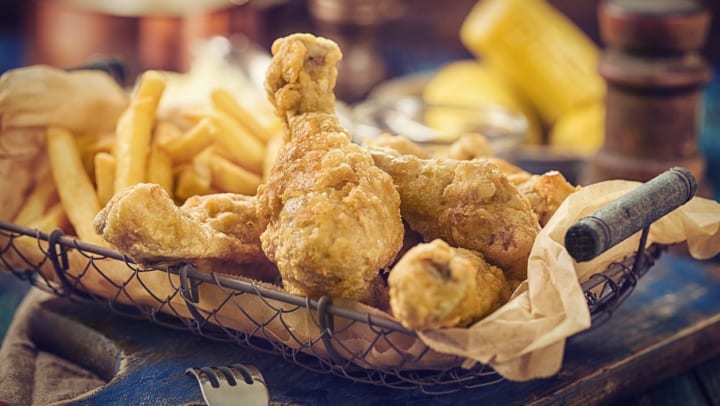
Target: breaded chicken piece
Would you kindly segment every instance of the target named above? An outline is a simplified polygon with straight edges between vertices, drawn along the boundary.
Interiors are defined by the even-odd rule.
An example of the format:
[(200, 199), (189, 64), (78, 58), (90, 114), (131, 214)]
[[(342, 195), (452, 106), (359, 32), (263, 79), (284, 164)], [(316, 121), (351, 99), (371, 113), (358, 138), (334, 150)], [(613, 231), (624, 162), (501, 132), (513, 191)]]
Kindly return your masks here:
[(254, 279), (270, 282), (277, 281), (277, 271), (269, 264), (260, 247), (259, 232), (262, 228), (255, 215), (255, 208), (250, 197), (231, 196), (227, 194), (199, 196), (189, 199), (186, 211), (177, 206), (161, 186), (154, 184), (138, 184), (116, 194), (98, 214), (95, 219), (96, 232), (119, 251), (141, 264), (148, 265), (190, 263), (202, 271), (241, 275)]
[(485, 138), (480, 135), (466, 135), (461, 137), (446, 149), (432, 155), (407, 137), (384, 134), (367, 140), (362, 145), (370, 149), (388, 148), (394, 153), (401, 155), (411, 155), (425, 159), (432, 157), (437, 158), (463, 160), (479, 159), (495, 164), (513, 185), (517, 186), (520, 192), (528, 198), (533, 210), (537, 215), (540, 226), (545, 226), (554, 213), (567, 196), (579, 188), (572, 185), (558, 171), (550, 171), (544, 174), (538, 175), (530, 173), (500, 158), (493, 157), (489, 144)]
[(388, 280), (390, 299), (390, 307), (393, 315), (406, 328), (418, 330), (466, 326), (482, 318), (506, 302), (510, 296), (510, 287), (502, 271), (498, 268), (485, 262), (481, 256), (470, 250), (451, 247), (442, 240), (437, 239), (429, 243), (420, 244), (409, 250), (391, 270)]
[(393, 155), (384, 149), (370, 150), (376, 164), (391, 176), (401, 194), (401, 212), (404, 219), (413, 230), (421, 234), (426, 242), (440, 237), (454, 247), (471, 249), (480, 252), (487, 261), (502, 268), (511, 279), (525, 280), (528, 256), (540, 227), (529, 202), (494, 164), (481, 160), (462, 161), (447, 159), (421, 159), (411, 155)]
[(485, 158), (494, 157), (494, 152), (490, 143), (486, 137), (480, 134), (464, 134), (446, 148), (439, 151), (433, 155), (436, 158), (443, 158), (461, 160), (469, 160), (479, 158)]
[(315, 297), (327, 295), (372, 303), (373, 283), (377, 278), (380, 270), (392, 263), (403, 242), (403, 226), (400, 214), (400, 198), (390, 176), (375, 166), (371, 157), (366, 150), (351, 142), (351, 138), (335, 116), (335, 98), (333, 92), (337, 74), (336, 64), (341, 60), (341, 53), (335, 42), (307, 34), (295, 34), (276, 40), (272, 47), (273, 56), (266, 78), (266, 91), (278, 114), (287, 126), (286, 142), (279, 152), (266, 183), (258, 189), (258, 213), (268, 226), (261, 236), (262, 247), (268, 258), (276, 264), (282, 276), (284, 288), (290, 293)]
[(388, 148), (396, 152), (401, 155), (413, 155), (422, 158), (430, 158), (431, 156), (429, 152), (424, 149), (419, 145), (408, 138), (400, 135), (393, 135), (388, 133), (384, 133), (375, 137), (367, 139), (363, 141), (363, 146), (367, 148)]
[(574, 186), (568, 182), (560, 172), (556, 171), (549, 171), (541, 175), (532, 175), (526, 180), (517, 185), (519, 190), (528, 198), (533, 209), (538, 216), (539, 224), (544, 227), (565, 199), (571, 194), (578, 190), (580, 186)]
[(191, 196), (179, 207), (183, 212), (198, 222), (208, 224), (213, 229), (243, 241), (254, 244), (260, 248), (260, 235), (264, 230), (266, 225), (257, 217), (255, 196), (232, 193), (215, 193), (217, 194)]

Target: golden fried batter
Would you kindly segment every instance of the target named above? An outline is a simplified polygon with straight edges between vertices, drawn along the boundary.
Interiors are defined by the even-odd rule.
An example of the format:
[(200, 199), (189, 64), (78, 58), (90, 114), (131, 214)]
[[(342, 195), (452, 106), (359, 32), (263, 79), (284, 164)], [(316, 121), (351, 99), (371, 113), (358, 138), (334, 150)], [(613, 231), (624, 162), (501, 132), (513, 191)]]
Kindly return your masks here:
[[(255, 214), (255, 209), (248, 197), (231, 197), (227, 194), (199, 196), (190, 200), (187, 213), (178, 207), (161, 186), (154, 184), (138, 184), (116, 194), (98, 214), (95, 219), (96, 232), (119, 251), (141, 264), (158, 264), (191, 263), (201, 270), (240, 275), (269, 282), (275, 281), (277, 277), (274, 267), (270, 266), (260, 248), (257, 220), (250, 220)], [(256, 224), (241, 232), (236, 231), (248, 224)], [(234, 212), (224, 212), (224, 208), (234, 210)]]
[(393, 314), (405, 327), (418, 330), (462, 326), (466, 326), (482, 318), (507, 301), (510, 296), (510, 288), (503, 273), (500, 269), (485, 262), (482, 257), (472, 251), (459, 248), (453, 248), (440, 239), (427, 243), (419, 244), (406, 253), (391, 271), (388, 280), (390, 291), (390, 306)]
[(545, 226), (557, 209), (568, 196), (579, 188), (569, 183), (559, 171), (550, 171), (540, 175), (532, 175), (526, 180), (518, 184), (518, 189), (528, 198), (533, 209), (538, 216), (538, 221), (541, 226)]
[(409, 155), (394, 155), (383, 149), (371, 150), (376, 165), (391, 175), (401, 195), (401, 212), (410, 227), (422, 235), (425, 241), (441, 238), (453, 246), (475, 250), (481, 253), (489, 262), (502, 268), (511, 279), (525, 280), (528, 255), (540, 228), (529, 202), (495, 165), (483, 160), (462, 161), (446, 159), (422, 159)]
[(403, 226), (400, 215), (400, 200), (391, 178), (376, 166), (366, 150), (351, 142), (351, 138), (335, 116), (335, 98), (333, 92), (337, 74), (336, 65), (342, 56), (335, 42), (307, 34), (296, 34), (277, 40), (272, 47), (273, 56), (266, 78), (266, 89), (270, 100), (288, 127), (286, 142), (280, 151), (266, 183), (258, 189), (258, 213), (268, 226), (261, 236), (263, 250), (280, 271), (285, 289), (290, 293), (315, 297), (323, 295), (372, 302), (373, 282), (381, 269), (393, 261), (403, 242)]
[(487, 138), (480, 134), (464, 134), (446, 148), (441, 150), (434, 154), (434, 157), (439, 158), (444, 158), (460, 160), (469, 160), (479, 158), (485, 158), (492, 157), (495, 155), (491, 145)]
[(431, 157), (430, 153), (408, 138), (400, 135), (393, 135), (388, 133), (384, 133), (375, 137), (364, 140), (363, 146), (367, 148), (389, 148), (401, 155), (413, 155), (422, 158), (429, 158)]

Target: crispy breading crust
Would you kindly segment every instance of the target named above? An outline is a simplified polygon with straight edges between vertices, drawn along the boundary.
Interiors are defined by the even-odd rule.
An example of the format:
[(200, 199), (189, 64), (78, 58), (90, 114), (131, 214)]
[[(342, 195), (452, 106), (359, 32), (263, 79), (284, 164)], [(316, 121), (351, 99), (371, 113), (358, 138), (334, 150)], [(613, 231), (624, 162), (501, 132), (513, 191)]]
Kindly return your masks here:
[(503, 269), (511, 279), (525, 280), (528, 256), (540, 227), (529, 202), (507, 178), (494, 163), (482, 160), (461, 161), (449, 159), (422, 159), (409, 155), (397, 155), (380, 150), (370, 150), (377, 166), (391, 175), (401, 195), (401, 214), (412, 229), (422, 235), (425, 241), (441, 238), (453, 246), (479, 251), (491, 263)]
[(482, 318), (507, 301), (510, 296), (510, 287), (503, 273), (500, 269), (485, 262), (482, 257), (473, 251), (451, 247), (441, 239), (417, 245), (407, 252), (391, 271), (388, 280), (390, 291), (390, 304), (393, 315), (407, 328), (419, 330), (460, 326), (466, 326)]
[(373, 302), (373, 283), (380, 270), (391, 263), (402, 245), (403, 235), (399, 195), (388, 175), (376, 167), (367, 151), (355, 144), (335, 116), (333, 89), (337, 74), (336, 65), (341, 57), (340, 50), (334, 42), (307, 34), (297, 34), (277, 40), (273, 45), (273, 58), (267, 74), (266, 90), (279, 115), (286, 122), (288, 130), (285, 144), (280, 151), (266, 183), (258, 189), (258, 212), (268, 226), (261, 236), (262, 247), (269, 259), (277, 264), (283, 279), (283, 286), (290, 293), (315, 297), (323, 295)]

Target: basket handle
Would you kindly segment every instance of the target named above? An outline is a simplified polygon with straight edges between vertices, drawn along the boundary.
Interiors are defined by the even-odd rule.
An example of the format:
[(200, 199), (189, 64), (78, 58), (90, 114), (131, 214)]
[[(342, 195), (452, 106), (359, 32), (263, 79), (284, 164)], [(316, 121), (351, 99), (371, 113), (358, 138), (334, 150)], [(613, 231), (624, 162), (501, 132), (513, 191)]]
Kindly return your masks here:
[(666, 171), (609, 204), (599, 209), (590, 215), (581, 219), (569, 228), (565, 235), (565, 247), (572, 257), (578, 262), (589, 261), (630, 236), (641, 230), (668, 213), (689, 201), (695, 194), (697, 190), (697, 184), (694, 176), (687, 169), (680, 167), (675, 167)]

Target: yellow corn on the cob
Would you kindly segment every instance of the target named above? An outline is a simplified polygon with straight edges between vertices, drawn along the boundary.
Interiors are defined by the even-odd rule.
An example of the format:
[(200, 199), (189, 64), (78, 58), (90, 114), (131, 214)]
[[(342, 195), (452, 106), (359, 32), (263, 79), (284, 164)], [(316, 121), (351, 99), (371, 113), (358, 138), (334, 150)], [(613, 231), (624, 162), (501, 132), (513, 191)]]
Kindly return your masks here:
[(550, 145), (567, 148), (584, 155), (590, 155), (597, 151), (602, 145), (604, 137), (605, 106), (602, 101), (598, 101), (577, 106), (564, 113), (556, 122), (549, 135), (549, 141)]
[(462, 25), (460, 35), (464, 45), (478, 57), (490, 63), (511, 80), (528, 98), (535, 105), (546, 124), (552, 124), (565, 112), (578, 104), (603, 97), (605, 84), (597, 69), (599, 51), (596, 45), (564, 15), (543, 0), (482, 0), (472, 8)]
[(503, 77), (494, 69), (486, 64), (476, 61), (462, 61), (452, 62), (440, 68), (431, 78), (423, 90), (423, 100), (433, 104), (478, 107), (493, 105), (498, 105), (522, 114), (526, 117), (528, 124), (528, 129), (525, 141), (530, 144), (537, 144), (541, 142), (543, 133), (537, 113), (527, 100)]

